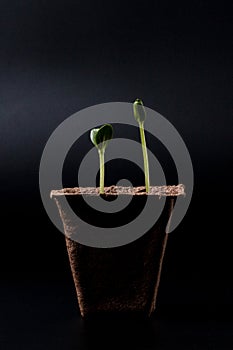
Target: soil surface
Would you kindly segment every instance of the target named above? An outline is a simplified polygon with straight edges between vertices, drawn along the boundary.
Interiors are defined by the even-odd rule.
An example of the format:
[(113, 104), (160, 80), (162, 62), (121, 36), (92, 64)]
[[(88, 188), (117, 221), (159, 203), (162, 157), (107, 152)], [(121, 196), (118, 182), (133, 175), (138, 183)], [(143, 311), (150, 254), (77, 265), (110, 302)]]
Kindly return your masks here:
[[(129, 187), (117, 186), (113, 185), (105, 188), (105, 195), (145, 195), (168, 196), (176, 196), (185, 195), (185, 188), (183, 184), (168, 186), (150, 186), (149, 192), (147, 193), (144, 186), (136, 187)], [(58, 190), (51, 190), (50, 197), (65, 195), (88, 195), (95, 196), (99, 195), (99, 187), (75, 187), (71, 188), (65, 188)]]

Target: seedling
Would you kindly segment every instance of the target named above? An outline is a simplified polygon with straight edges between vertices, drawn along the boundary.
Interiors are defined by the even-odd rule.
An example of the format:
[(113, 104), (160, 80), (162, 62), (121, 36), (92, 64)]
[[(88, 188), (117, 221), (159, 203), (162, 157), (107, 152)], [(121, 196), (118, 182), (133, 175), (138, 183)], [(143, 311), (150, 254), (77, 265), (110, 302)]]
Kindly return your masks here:
[(97, 129), (92, 129), (90, 133), (90, 137), (92, 142), (96, 147), (98, 151), (99, 155), (100, 171), (100, 181), (99, 185), (100, 189), (100, 194), (104, 194), (104, 160), (105, 150), (108, 144), (109, 140), (111, 140), (113, 135), (113, 129), (111, 125), (110, 124), (106, 124)]
[(144, 164), (145, 184), (147, 194), (149, 191), (150, 185), (149, 174), (149, 170), (148, 155), (147, 151), (145, 135), (144, 128), (144, 124), (146, 117), (146, 111), (143, 105), (143, 104), (142, 100), (138, 99), (137, 98), (133, 104), (133, 108), (134, 116), (139, 125), (140, 134), (142, 149)]

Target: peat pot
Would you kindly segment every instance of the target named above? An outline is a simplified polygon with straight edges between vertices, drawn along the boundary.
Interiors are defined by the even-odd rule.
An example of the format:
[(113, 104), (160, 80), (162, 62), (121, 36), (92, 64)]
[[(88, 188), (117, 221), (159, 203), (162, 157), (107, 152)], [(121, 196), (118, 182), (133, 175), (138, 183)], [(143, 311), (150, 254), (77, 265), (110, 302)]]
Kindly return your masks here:
[[(88, 211), (88, 206), (85, 202), (83, 196), (99, 196), (99, 188), (67, 188), (51, 191), (51, 198), (55, 200), (64, 228), (66, 245), (80, 310), (82, 317), (105, 313), (125, 313), (146, 316), (150, 316), (155, 308), (162, 266), (168, 235), (168, 228), (175, 202), (178, 196), (184, 195), (184, 185), (176, 186), (151, 186), (149, 194), (145, 193), (145, 187), (121, 187), (117, 186), (105, 187), (105, 195), (101, 195), (109, 202), (118, 196), (127, 196), (132, 195), (132, 200), (128, 206), (128, 210), (123, 210), (116, 214), (97, 214), (93, 209)], [(132, 219), (134, 215), (139, 215), (138, 213), (145, 204), (147, 196), (151, 196), (152, 202), (164, 200), (165, 204), (158, 219), (148, 231), (135, 240), (127, 244), (109, 248), (95, 247), (82, 244), (77, 241), (79, 226), (72, 218), (63, 203), (65, 198), (75, 213), (83, 220), (94, 226), (114, 227), (114, 219), (119, 227)]]

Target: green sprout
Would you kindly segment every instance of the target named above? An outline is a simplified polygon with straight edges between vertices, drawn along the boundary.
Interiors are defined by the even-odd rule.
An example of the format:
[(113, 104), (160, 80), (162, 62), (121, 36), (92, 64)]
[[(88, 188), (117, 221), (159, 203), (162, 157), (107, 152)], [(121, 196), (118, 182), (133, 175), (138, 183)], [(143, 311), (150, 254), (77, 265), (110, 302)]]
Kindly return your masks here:
[(140, 135), (142, 147), (142, 149), (144, 164), (145, 184), (147, 194), (149, 191), (150, 186), (149, 173), (148, 153), (147, 152), (146, 142), (144, 128), (144, 124), (146, 117), (146, 111), (144, 106), (142, 100), (138, 99), (137, 98), (133, 104), (133, 108), (134, 116), (139, 125)]
[(100, 189), (100, 194), (104, 194), (104, 157), (106, 146), (107, 148), (108, 141), (112, 139), (113, 133), (113, 129), (111, 125), (110, 124), (106, 124), (97, 129), (92, 129), (90, 133), (90, 137), (92, 142), (96, 147), (98, 151), (99, 155), (100, 169), (100, 181), (99, 185)]

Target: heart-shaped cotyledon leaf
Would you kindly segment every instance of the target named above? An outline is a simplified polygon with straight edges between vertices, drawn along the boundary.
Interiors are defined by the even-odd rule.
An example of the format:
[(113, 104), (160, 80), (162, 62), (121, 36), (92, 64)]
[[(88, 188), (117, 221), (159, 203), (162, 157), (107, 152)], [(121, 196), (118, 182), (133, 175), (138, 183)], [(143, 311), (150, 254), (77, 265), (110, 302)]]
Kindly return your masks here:
[(107, 144), (108, 141), (112, 139), (113, 135), (113, 128), (110, 124), (106, 124), (97, 129), (92, 129), (90, 133), (90, 137), (92, 142), (99, 150), (104, 149), (106, 148)]
[(95, 145), (98, 150), (99, 155), (100, 171), (100, 190), (100, 194), (104, 194), (104, 172), (105, 174), (104, 165), (104, 157), (105, 151), (108, 141), (112, 139), (113, 135), (113, 128), (110, 124), (106, 124), (97, 129), (92, 129), (90, 133), (90, 137), (93, 144)]
[(144, 123), (144, 122), (146, 118), (146, 113), (142, 100), (137, 98), (133, 104), (133, 108), (134, 116), (136, 120), (139, 124)]

